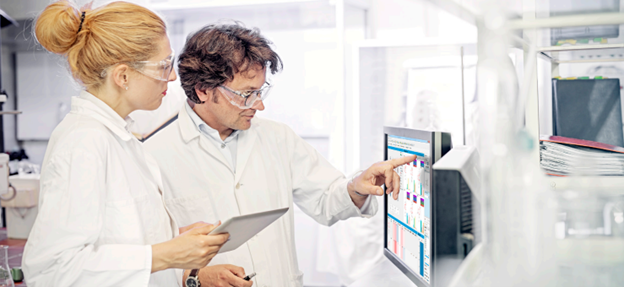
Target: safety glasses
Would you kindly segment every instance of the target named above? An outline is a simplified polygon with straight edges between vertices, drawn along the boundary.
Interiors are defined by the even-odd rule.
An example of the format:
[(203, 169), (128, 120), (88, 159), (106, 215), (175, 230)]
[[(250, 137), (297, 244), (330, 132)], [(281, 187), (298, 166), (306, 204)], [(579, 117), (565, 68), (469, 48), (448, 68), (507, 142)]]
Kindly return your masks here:
[(257, 90), (247, 91), (236, 91), (229, 88), (223, 85), (219, 86), (220, 90), (226, 99), (233, 105), (238, 107), (242, 109), (249, 109), (253, 106), (256, 101), (261, 100), (265, 101), (272, 86), (269, 82), (265, 82), (265, 84), (261, 88)]
[(160, 61), (135, 61), (130, 64), (139, 72), (146, 76), (162, 81), (168, 81), (170, 75), (173, 69), (175, 60), (175, 53), (172, 49), (172, 54), (165, 59)]

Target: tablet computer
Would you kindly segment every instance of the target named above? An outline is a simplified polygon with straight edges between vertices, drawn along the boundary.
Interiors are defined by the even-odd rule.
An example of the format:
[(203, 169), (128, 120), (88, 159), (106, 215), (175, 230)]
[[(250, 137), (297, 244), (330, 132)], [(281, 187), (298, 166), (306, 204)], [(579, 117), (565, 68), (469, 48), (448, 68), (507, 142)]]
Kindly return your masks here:
[(222, 253), (234, 250), (240, 246), (265, 228), (283, 215), (290, 209), (288, 207), (262, 212), (233, 217), (229, 219), (213, 230), (210, 234), (230, 233), (230, 239), (221, 248), (218, 253)]

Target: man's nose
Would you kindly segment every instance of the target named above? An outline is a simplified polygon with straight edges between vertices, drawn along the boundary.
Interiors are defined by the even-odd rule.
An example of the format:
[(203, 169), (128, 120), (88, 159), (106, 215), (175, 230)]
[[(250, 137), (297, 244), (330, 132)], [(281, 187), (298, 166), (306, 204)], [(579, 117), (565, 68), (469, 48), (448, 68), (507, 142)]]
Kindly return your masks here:
[(256, 110), (263, 111), (265, 108), (261, 99), (259, 99), (255, 101), (251, 108), (252, 109)]

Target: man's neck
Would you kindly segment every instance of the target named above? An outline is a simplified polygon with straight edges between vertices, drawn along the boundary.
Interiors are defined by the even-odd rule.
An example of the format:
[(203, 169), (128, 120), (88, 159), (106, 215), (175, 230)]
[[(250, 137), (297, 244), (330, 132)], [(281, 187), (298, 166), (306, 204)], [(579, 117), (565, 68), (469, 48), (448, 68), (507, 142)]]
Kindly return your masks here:
[(225, 131), (218, 130), (219, 132), (220, 137), (224, 142), (226, 138), (232, 134), (234, 130), (230, 129), (226, 129)]
[(234, 132), (234, 130), (222, 125), (217, 124), (217, 122), (212, 116), (210, 113), (203, 113), (199, 108), (198, 110), (199, 105), (190, 105), (193, 110), (199, 117), (202, 121), (210, 127), (218, 131), (220, 137), (223, 141)]

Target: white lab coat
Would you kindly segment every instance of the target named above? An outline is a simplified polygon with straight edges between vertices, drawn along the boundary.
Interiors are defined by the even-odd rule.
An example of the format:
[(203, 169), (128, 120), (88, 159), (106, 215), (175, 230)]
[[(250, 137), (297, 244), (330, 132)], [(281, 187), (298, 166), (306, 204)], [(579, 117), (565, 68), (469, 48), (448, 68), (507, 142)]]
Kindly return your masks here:
[(340, 220), (358, 216), (371, 216), (377, 212), (377, 200), (369, 200), (361, 211), (354, 205), (346, 189), (348, 179), (286, 125), (265, 119), (254, 118), (250, 129), (238, 133), (236, 168), (235, 174), (217, 146), (200, 133), (183, 106), (180, 111), (178, 119), (143, 143), (146, 148), (157, 160), (162, 171), (165, 190), (165, 202), (177, 223), (183, 225), (198, 221), (213, 222), (226, 220), (234, 216), (259, 212), (282, 207), (291, 207), (289, 212), (238, 249), (216, 256), (209, 265), (228, 263), (243, 267), (247, 273), (256, 272), (254, 287), (302, 286), (302, 274), (298, 267), (295, 248), (293, 206), (293, 201), (307, 214), (321, 224), (330, 225)]
[(143, 148), (141, 144), (127, 129), (128, 123), (103, 102), (85, 91), (72, 99), (71, 111), (57, 127), (51, 136), (42, 167), (39, 212), (24, 250), (22, 266), (28, 286), (181, 286), (182, 271), (171, 269), (151, 274), (152, 256), (151, 245), (169, 240), (178, 234), (178, 230), (168, 213), (162, 199), (160, 172), (156, 163)]

